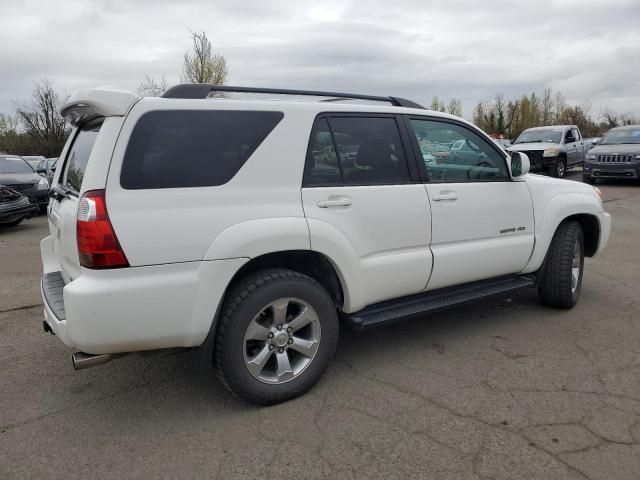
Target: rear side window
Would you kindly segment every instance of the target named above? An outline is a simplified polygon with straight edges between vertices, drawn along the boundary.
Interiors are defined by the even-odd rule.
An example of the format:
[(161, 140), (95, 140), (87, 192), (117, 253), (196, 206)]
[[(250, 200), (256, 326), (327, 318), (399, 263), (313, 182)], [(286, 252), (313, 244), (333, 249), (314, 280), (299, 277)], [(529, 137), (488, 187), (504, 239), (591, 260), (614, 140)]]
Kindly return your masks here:
[(95, 122), (90, 122), (82, 126), (78, 131), (67, 157), (65, 165), (65, 169), (61, 177), (61, 184), (67, 187), (76, 193), (80, 192), (89, 157), (102, 125), (102, 120)]
[(262, 142), (284, 116), (282, 112), (252, 111), (217, 111), (172, 110), (150, 112), (142, 116), (134, 128), (125, 153), (121, 174), (121, 186), (126, 189), (154, 189), (214, 186), (225, 184), (234, 176)]

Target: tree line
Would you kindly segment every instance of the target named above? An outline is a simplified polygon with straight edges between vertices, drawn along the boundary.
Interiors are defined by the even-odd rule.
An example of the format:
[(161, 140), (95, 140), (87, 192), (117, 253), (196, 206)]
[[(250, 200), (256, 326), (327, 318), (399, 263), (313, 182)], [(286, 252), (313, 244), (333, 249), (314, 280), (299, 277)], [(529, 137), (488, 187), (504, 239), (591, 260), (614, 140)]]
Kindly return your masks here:
[[(616, 126), (640, 123), (638, 119), (606, 109), (596, 118), (590, 114), (591, 106), (589, 102), (579, 105), (567, 105), (561, 93), (546, 89), (540, 97), (534, 93), (513, 99), (507, 99), (501, 94), (496, 94), (492, 100), (478, 102), (473, 112), (473, 123), (488, 133), (502, 135), (513, 140), (526, 128), (548, 125), (575, 124), (580, 128), (584, 136), (600, 136), (607, 130)], [(31, 102), (14, 102), (14, 115), (0, 114), (0, 152), (22, 155), (37, 154), (50, 157), (59, 155), (71, 130), (60, 113), (61, 96), (55, 91), (51, 80), (44, 78), (34, 83)], [(180, 78), (182, 83), (209, 83), (219, 85), (225, 85), (230, 74), (225, 57), (215, 52), (205, 32), (190, 32), (192, 43), (191, 50), (184, 54)], [(147, 75), (137, 89), (140, 96), (159, 96), (169, 87), (163, 75), (159, 80)], [(461, 100), (455, 97), (446, 102), (437, 96), (432, 99), (429, 109), (459, 116), (463, 115)]]
[(617, 126), (634, 124), (640, 121), (625, 114), (618, 114), (608, 108), (604, 110), (595, 118), (590, 114), (591, 104), (587, 101), (580, 105), (567, 105), (561, 92), (554, 92), (550, 89), (545, 89), (542, 95), (538, 96), (535, 92), (515, 99), (507, 99), (501, 94), (496, 94), (492, 100), (480, 102), (476, 105), (473, 114), (473, 122), (488, 133), (502, 135), (507, 138), (514, 139), (523, 131), (528, 128), (540, 126), (569, 124), (578, 126), (585, 137), (601, 136), (609, 129)]

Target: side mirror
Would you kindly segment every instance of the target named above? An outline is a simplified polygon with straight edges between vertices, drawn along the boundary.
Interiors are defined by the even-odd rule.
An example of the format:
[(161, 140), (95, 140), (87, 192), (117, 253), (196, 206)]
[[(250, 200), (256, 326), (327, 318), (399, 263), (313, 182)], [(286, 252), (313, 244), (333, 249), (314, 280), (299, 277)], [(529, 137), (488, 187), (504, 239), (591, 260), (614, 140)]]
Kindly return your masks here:
[(594, 147), (598, 145), (599, 144), (599, 140), (596, 140), (591, 143), (592, 147)]
[(513, 179), (518, 178), (523, 176), (530, 171), (530, 164), (529, 159), (527, 155), (521, 152), (511, 152), (510, 165), (511, 175)]
[(41, 174), (46, 174), (47, 172), (45, 167), (39, 167), (36, 169), (36, 173)]

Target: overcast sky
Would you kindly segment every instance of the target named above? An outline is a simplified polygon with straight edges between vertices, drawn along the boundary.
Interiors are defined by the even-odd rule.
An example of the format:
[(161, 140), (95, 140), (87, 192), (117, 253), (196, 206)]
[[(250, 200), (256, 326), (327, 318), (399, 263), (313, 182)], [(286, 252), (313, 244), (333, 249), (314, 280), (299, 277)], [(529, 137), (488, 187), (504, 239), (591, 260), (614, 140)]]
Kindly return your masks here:
[(12, 113), (14, 100), (28, 100), (34, 81), (46, 75), (60, 93), (102, 85), (116, 85), (135, 90), (146, 74), (158, 78), (164, 75), (169, 84), (178, 83), (183, 55), (190, 47), (189, 29), (206, 32), (217, 51), (226, 57), (230, 68), (230, 84), (253, 86), (319, 89), (402, 96), (428, 105), (435, 94), (445, 100), (455, 96), (463, 101), (464, 116), (470, 119), (474, 104), (499, 92), (509, 98), (548, 87), (562, 91), (569, 104), (591, 101), (591, 113), (596, 117), (603, 107), (640, 116), (640, 0), (530, 0), (365, 1), (169, 0), (62, 0), (36, 1), (0, 0), (0, 112)]

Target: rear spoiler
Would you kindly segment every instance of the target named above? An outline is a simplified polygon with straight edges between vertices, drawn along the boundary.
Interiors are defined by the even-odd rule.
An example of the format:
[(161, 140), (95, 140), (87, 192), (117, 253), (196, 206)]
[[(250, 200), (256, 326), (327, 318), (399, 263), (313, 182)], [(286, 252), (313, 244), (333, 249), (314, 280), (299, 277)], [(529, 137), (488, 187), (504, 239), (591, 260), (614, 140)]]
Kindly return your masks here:
[(70, 123), (75, 127), (89, 120), (100, 117), (111, 116), (124, 116), (129, 110), (141, 97), (129, 91), (116, 89), (109, 87), (103, 87), (78, 92), (73, 94), (61, 108), (61, 115)]

